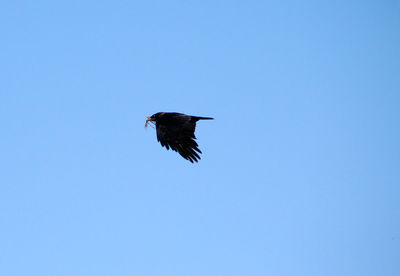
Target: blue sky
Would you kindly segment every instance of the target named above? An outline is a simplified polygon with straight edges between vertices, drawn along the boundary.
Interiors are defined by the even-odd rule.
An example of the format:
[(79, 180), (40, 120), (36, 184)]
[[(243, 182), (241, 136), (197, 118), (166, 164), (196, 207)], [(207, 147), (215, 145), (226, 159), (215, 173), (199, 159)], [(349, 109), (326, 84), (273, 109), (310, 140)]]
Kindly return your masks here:
[[(6, 275), (276, 275), (400, 275), (400, 124), (400, 2), (395, 0), (374, 1), (216, 1), (5, 1), (0, 10), (0, 122), (1, 128), (0, 151), (0, 275)], [(199, 121), (196, 132), (203, 155), (199, 164), (192, 164), (157, 143), (154, 129), (144, 129), (145, 117), (159, 111), (175, 111), (194, 115), (215, 117), (214, 121)]]

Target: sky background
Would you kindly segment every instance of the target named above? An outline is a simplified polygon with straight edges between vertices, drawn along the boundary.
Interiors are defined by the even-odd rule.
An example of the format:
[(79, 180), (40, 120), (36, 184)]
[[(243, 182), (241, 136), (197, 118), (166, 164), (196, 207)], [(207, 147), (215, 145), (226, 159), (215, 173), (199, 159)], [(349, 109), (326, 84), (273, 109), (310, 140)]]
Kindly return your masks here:
[[(230, 275), (308, 275), (363, 275), (400, 276), (400, 1), (395, 0), (365, 1), (3, 1), (0, 10), (0, 169), (0, 275), (22, 275), (146, 275)], [(214, 121), (198, 122), (196, 133), (203, 156), (199, 164), (193, 164), (157, 144), (154, 128), (144, 129), (145, 117), (160, 111), (175, 111), (193, 115), (215, 117)]]

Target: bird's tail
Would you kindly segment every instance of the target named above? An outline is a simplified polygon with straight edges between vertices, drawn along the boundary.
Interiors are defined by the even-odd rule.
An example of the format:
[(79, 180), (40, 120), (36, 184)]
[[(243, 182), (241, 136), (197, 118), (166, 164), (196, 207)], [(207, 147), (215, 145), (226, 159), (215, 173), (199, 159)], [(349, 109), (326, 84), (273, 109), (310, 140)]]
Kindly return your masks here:
[(196, 121), (201, 120), (212, 120), (215, 118), (209, 117), (204, 117), (192, 116)]

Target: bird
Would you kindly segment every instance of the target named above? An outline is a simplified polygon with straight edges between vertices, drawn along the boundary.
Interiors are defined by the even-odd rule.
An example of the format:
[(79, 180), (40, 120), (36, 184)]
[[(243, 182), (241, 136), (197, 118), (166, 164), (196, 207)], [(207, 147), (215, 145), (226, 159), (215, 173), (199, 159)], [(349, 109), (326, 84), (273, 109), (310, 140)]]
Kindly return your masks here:
[(156, 125), (157, 141), (168, 150), (171, 148), (172, 150), (177, 152), (185, 159), (193, 163), (201, 159), (199, 154), (203, 153), (198, 147), (195, 134), (196, 122), (200, 120), (212, 120), (215, 118), (207, 117), (192, 116), (181, 113), (173, 112), (159, 112), (147, 117), (145, 125), (146, 128), (150, 122)]

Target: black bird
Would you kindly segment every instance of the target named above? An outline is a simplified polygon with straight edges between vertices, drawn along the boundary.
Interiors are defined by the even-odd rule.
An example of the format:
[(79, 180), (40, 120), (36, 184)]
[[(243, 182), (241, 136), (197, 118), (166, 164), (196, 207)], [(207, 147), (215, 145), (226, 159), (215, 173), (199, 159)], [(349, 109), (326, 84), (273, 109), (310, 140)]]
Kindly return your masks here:
[(157, 135), (157, 139), (163, 147), (166, 146), (167, 150), (171, 149), (177, 152), (184, 158), (193, 163), (201, 159), (199, 155), (201, 152), (195, 140), (196, 138), (194, 132), (195, 132), (196, 122), (200, 120), (211, 120), (214, 118), (208, 117), (191, 116), (180, 113), (172, 112), (159, 112), (147, 118), (145, 126), (147, 127), (149, 122), (155, 123)]

